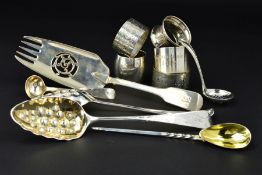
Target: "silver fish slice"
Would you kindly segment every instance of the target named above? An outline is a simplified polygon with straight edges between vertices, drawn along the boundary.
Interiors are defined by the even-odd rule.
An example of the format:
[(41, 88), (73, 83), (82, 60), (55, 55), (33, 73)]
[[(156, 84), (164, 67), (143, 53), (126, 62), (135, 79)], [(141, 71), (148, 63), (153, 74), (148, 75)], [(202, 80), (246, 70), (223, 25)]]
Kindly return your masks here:
[(201, 95), (195, 92), (177, 88), (170, 88), (162, 89), (144, 85), (125, 80), (114, 78), (109, 76), (109, 68), (106, 66), (98, 55), (93, 53), (64, 44), (40, 38), (28, 36), (23, 37), (31, 42), (23, 41), (21, 42), (28, 47), (19, 46), (23, 51), (28, 53), (27, 54), (17, 51), (15, 56), (17, 60), (29, 68), (57, 82), (75, 89), (86, 89), (101, 88), (110, 83), (125, 86), (147, 92), (160, 96), (164, 101), (187, 110), (200, 110), (203, 104), (203, 99)]
[(15, 58), (21, 63), (32, 70), (52, 80), (69, 87), (84, 90), (104, 87), (104, 84), (94, 78), (91, 74), (92, 72), (97, 71), (109, 74), (109, 70), (107, 66), (102, 62), (100, 57), (96, 54), (64, 44), (53, 41), (35, 37), (27, 36), (22, 37), (28, 41), (21, 41), (24, 46), (18, 46), (22, 52), (18, 51), (16, 53)]

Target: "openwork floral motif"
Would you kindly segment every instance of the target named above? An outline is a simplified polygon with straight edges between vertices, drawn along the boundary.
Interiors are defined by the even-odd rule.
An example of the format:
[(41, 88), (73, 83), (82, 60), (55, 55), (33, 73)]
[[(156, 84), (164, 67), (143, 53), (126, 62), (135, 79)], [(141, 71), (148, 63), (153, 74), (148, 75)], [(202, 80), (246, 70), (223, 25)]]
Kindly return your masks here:
[(58, 76), (66, 78), (74, 76), (77, 71), (78, 67), (78, 63), (75, 58), (71, 55), (67, 53), (60, 53), (53, 58), (52, 63), (52, 69)]

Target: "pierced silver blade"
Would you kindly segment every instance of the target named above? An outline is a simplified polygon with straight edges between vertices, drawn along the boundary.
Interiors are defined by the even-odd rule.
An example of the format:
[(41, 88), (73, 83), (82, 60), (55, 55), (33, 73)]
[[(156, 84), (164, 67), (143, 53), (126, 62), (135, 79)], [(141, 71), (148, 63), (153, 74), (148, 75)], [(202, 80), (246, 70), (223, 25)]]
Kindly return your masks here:
[(29, 36), (24, 36), (22, 37), (31, 41), (35, 42), (39, 44), (42, 44), (42, 40), (40, 38)]
[(25, 51), (35, 56), (36, 57), (38, 57), (38, 53), (40, 53), (34, 50), (30, 49), (20, 46), (18, 47)]
[(39, 51), (41, 48), (41, 46), (35, 44), (25, 41), (21, 41), (22, 43), (37, 50)]
[(33, 62), (36, 61), (36, 58), (33, 57), (26, 54), (22, 53), (18, 51), (16, 51), (16, 53), (31, 61)]
[[(98, 71), (109, 75), (109, 69), (103, 62), (98, 55), (91, 52), (87, 51), (68, 45), (54, 41), (49, 40), (41, 38), (29, 36), (24, 36), (21, 42), (23, 47), (34, 50), (39, 51), (39, 53), (34, 53), (37, 57), (34, 62), (30, 68), (34, 71), (57, 82), (72, 88), (85, 90), (88, 89), (100, 88), (104, 87), (104, 84), (96, 80), (92, 77), (91, 72), (96, 72)], [(66, 65), (67, 67), (60, 68), (60, 64), (57, 64), (55, 60), (59, 58), (64, 59), (64, 56), (68, 57), (71, 61)], [(20, 59), (31, 61), (33, 61), (20, 55), (18, 52), (16, 55), (20, 58), (19, 62), (23, 63), (28, 67), (26, 63)], [(18, 51), (33, 57), (35, 56), (31, 55), (32, 51), (29, 54), (28, 50), (23, 49)], [(40, 47), (38, 43), (42, 44)], [(60, 59), (57, 61), (61, 61)]]

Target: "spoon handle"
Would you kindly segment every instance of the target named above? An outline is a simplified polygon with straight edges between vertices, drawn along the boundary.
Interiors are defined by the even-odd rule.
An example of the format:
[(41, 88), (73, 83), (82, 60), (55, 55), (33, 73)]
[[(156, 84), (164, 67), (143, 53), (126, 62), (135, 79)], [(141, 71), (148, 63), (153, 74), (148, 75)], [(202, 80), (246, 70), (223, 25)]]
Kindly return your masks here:
[(171, 111), (161, 110), (146, 108), (136, 106), (128, 105), (120, 104), (116, 103), (106, 102), (98, 100), (96, 100), (92, 102), (94, 102), (94, 103), (106, 105), (118, 107), (129, 109), (136, 110), (136, 111), (140, 111), (154, 114), (158, 114), (173, 113), (178, 113), (178, 111)]
[(203, 91), (207, 88), (206, 87), (202, 71), (198, 58), (194, 50), (191, 45), (185, 42), (181, 41), (179, 41), (181, 45), (185, 47), (190, 53), (191, 54), (198, 69), (202, 85), (202, 89)]
[(147, 121), (165, 123), (170, 124), (174, 124), (198, 128), (205, 128), (211, 126), (211, 117), (214, 113), (213, 109), (197, 111), (184, 112), (180, 111), (179, 112), (175, 111), (165, 111), (152, 109), (148, 109), (140, 107), (137, 107), (125, 105), (106, 102), (96, 100), (95, 98), (90, 95), (91, 94), (81, 92), (81, 96), (78, 92), (77, 95), (72, 92), (71, 93), (67, 93), (54, 95), (51, 94), (52, 97), (57, 97), (67, 98), (77, 102), (81, 105), (83, 105), (89, 102), (104, 104), (112, 106), (123, 107), (125, 108), (138, 110), (151, 113), (158, 114), (160, 115), (135, 116), (130, 116), (108, 117), (93, 117), (95, 121), (96, 120), (106, 120), (113, 121), (117, 120), (118, 121), (120, 120), (125, 121), (129, 120), (136, 121)]
[(92, 127), (93, 130), (103, 131), (110, 132), (124, 133), (133, 134), (144, 135), (159, 136), (171, 138), (182, 139), (200, 140), (203, 141), (199, 135), (186, 134), (182, 133), (172, 133), (168, 132), (150, 131), (142, 130), (124, 129), (116, 128), (98, 127)]
[[(114, 99), (115, 97), (115, 90), (110, 88), (94, 88), (96, 89), (79, 90), (77, 91), (84, 93), (88, 93), (94, 97), (102, 99)], [(65, 93), (70, 93), (70, 89), (71, 90), (73, 89), (64, 88), (48, 87), (46, 87), (46, 91), (45, 94), (52, 93), (50, 94)]]
[(207, 111), (196, 111), (192, 112), (169, 113), (157, 115), (134, 116), (127, 116), (107, 117), (94, 117), (92, 116), (95, 121), (135, 121), (154, 122), (159, 123), (172, 124), (190, 127), (197, 128), (201, 128), (199, 129), (210, 127), (212, 124), (211, 119), (208, 114)]
[(48, 87), (46, 87), (46, 89), (45, 94), (46, 92), (51, 93), (49, 92), (53, 93), (54, 92), (63, 90), (64, 88)]
[(94, 103), (105, 105), (111, 106), (124, 108), (126, 109), (130, 109), (134, 110), (139, 111), (150, 113), (157, 114), (174, 113), (176, 113), (179, 111), (171, 111), (161, 110), (146, 108), (136, 106), (121, 104), (117, 103), (107, 102), (99, 100), (98, 100), (92, 96), (92, 95), (85, 92), (82, 92), (82, 93), (87, 99), (88, 100)]
[(171, 87), (167, 88), (158, 88), (141, 84), (117, 78), (115, 78), (109, 77), (107, 83), (110, 83), (128, 87), (146, 92), (154, 94), (160, 97), (166, 102), (173, 105), (180, 107), (184, 109), (193, 111), (194, 110), (200, 110), (203, 104), (203, 99), (201, 95), (195, 92), (178, 88)]

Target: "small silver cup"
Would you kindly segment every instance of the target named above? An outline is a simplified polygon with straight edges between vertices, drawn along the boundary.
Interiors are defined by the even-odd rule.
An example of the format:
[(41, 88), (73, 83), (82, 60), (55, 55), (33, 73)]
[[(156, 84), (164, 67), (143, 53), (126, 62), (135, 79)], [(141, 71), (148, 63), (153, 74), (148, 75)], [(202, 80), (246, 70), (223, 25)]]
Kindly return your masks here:
[(116, 55), (115, 66), (115, 73), (116, 77), (122, 78), (128, 80), (136, 82), (141, 82), (143, 78), (144, 72), (144, 67), (145, 63), (144, 62), (146, 54), (147, 53), (143, 51), (139, 51), (139, 52), (135, 58), (132, 58), (119, 54)]
[(139, 52), (147, 38), (149, 33), (149, 29), (145, 26), (139, 22), (134, 19), (131, 18), (125, 22), (120, 29), (116, 35), (113, 42), (113, 49), (117, 52), (129, 57), (134, 58)]
[(190, 71), (188, 62), (187, 55), (183, 46), (180, 46), (176, 47), (166, 47), (156, 48), (154, 49), (154, 53), (155, 63), (153, 73), (153, 84), (154, 86), (164, 88), (169, 87), (173, 87), (173, 86), (181, 88), (187, 88), (189, 83)]

